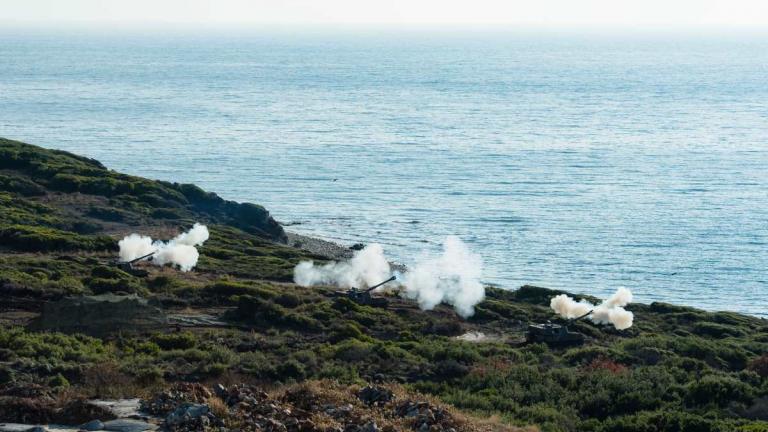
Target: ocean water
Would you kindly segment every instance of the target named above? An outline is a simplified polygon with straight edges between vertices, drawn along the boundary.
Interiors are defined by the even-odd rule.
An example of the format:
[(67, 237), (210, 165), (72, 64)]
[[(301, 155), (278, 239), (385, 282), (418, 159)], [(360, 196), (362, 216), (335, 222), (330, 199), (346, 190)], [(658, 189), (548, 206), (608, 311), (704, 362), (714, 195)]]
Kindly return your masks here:
[(486, 281), (509, 289), (528, 283), (602, 296), (622, 285), (631, 288), (640, 302), (661, 301), (768, 316), (768, 38), (755, 36), (593, 36), (484, 33), (313, 33), (96, 33), (0, 31), (0, 136), (92, 156), (115, 170), (171, 181), (193, 182), (228, 199), (261, 203), (292, 230), (345, 242), (381, 242), (392, 259), (408, 264), (423, 253), (437, 252), (445, 235), (458, 235), (484, 257)]

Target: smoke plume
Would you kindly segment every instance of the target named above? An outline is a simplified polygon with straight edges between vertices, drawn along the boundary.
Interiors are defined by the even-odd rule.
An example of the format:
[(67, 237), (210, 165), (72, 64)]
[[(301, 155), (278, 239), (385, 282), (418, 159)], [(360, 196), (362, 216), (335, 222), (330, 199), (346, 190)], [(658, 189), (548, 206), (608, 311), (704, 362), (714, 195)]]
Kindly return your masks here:
[(480, 280), (482, 269), (482, 260), (480, 256), (471, 252), (467, 246), (457, 237), (450, 236), (444, 240), (442, 255), (435, 257), (428, 257), (421, 260), (404, 275), (403, 292), (406, 297), (416, 300), (422, 309), (429, 310), (443, 302), (453, 305), (458, 314), (466, 318), (474, 314), (474, 306), (483, 300), (485, 295), (485, 290)]
[[(405, 297), (416, 300), (422, 309), (430, 310), (441, 303), (450, 303), (461, 316), (468, 317), (474, 314), (474, 306), (484, 299), (485, 291), (480, 279), (482, 271), (482, 260), (479, 255), (472, 253), (466, 245), (457, 237), (448, 237), (444, 242), (442, 255), (434, 257), (423, 257), (406, 273), (397, 277), (401, 284), (400, 291)], [(294, 280), (298, 285), (305, 286), (328, 284), (347, 288), (352, 287), (366, 288), (387, 279), (391, 274), (391, 269), (380, 244), (372, 244), (355, 253), (352, 259), (346, 262), (334, 262), (319, 266), (310, 261), (305, 261), (298, 264), (294, 271)]]
[(367, 287), (372, 286), (390, 277), (391, 273), (390, 264), (384, 256), (382, 245), (372, 244), (354, 254), (352, 259), (346, 262), (332, 262), (318, 267), (311, 261), (304, 261), (299, 263), (294, 270), (294, 279), (297, 284), (305, 287), (314, 285), (327, 284), (335, 285), (346, 288), (357, 287)]
[(118, 242), (119, 250), (119, 257), (120, 261), (127, 262), (148, 254), (155, 250), (152, 246), (152, 240), (149, 236), (144, 236), (134, 233), (124, 238)]
[(557, 314), (565, 318), (575, 318), (586, 314), (592, 311), (588, 318), (597, 324), (613, 324), (616, 329), (623, 330), (633, 326), (633, 313), (623, 308), (632, 301), (633, 297), (631, 291), (621, 286), (613, 295), (597, 306), (583, 300), (578, 302), (563, 293), (551, 299), (550, 306)]
[(199, 253), (196, 247), (202, 245), (209, 237), (209, 232), (206, 226), (196, 223), (189, 231), (181, 234), (168, 242), (154, 241), (149, 237), (133, 233), (117, 243), (120, 249), (119, 259), (124, 262), (130, 261), (148, 254), (154, 252), (151, 262), (159, 266), (170, 264), (178, 266), (180, 270), (186, 272), (195, 267), (199, 258)]
[(171, 240), (171, 242), (179, 245), (200, 246), (209, 239), (209, 232), (206, 226), (196, 222), (189, 231), (181, 234)]

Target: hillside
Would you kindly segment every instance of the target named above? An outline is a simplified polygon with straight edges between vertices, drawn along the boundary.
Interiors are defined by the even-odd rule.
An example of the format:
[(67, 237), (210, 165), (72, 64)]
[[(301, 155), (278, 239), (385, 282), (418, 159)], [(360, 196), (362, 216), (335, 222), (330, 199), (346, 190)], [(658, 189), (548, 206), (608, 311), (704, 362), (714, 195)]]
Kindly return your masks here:
[[(560, 347), (523, 343), (526, 325), (555, 318), (547, 305), (557, 291), (528, 286), (512, 291), (489, 288), (475, 315), (465, 321), (444, 305), (427, 312), (391, 293), (389, 308), (373, 308), (336, 295), (333, 287), (303, 288), (292, 284), (293, 267), (303, 259), (327, 259), (287, 245), (284, 229), (260, 206), (226, 201), (195, 186), (148, 180), (113, 172), (94, 160), (0, 138), (0, 422), (43, 423), (60, 420), (75, 399), (133, 397), (174, 399), (176, 403), (155, 410), (163, 416), (182, 401), (207, 403), (214, 419), (187, 429), (302, 430), (371, 430), (372, 421), (385, 430), (505, 430), (532, 425), (544, 431), (768, 431), (768, 321), (731, 312), (709, 312), (661, 303), (630, 305), (636, 325), (624, 331), (580, 321), (573, 328), (588, 337), (583, 346)], [(117, 258), (117, 241), (134, 232), (168, 240), (198, 222), (206, 224), (212, 237), (200, 249), (200, 260), (192, 272), (181, 272), (169, 267), (142, 265), (146, 278), (127, 273), (110, 264)], [(39, 315), (62, 299), (97, 294), (136, 295), (142, 308), (163, 317), (159, 324), (126, 324), (114, 331), (101, 325), (89, 326), (87, 320), (121, 322), (118, 315), (73, 318), (82, 332), (33, 331), (43, 327)], [(378, 404), (357, 396), (370, 383), (377, 392), (396, 395)], [(63, 329), (64, 318), (53, 319)]]

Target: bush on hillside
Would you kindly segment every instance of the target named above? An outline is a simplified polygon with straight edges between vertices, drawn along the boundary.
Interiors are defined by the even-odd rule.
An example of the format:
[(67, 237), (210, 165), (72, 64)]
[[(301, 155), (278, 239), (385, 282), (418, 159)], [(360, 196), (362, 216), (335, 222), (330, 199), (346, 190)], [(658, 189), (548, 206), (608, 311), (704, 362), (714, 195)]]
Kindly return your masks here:
[(116, 243), (112, 238), (105, 236), (88, 236), (55, 229), (36, 226), (18, 225), (0, 227), (0, 240), (5, 245), (23, 251), (71, 251), (75, 250), (98, 251), (112, 250), (116, 249)]
[(746, 384), (730, 376), (716, 375), (707, 375), (699, 380), (688, 385), (686, 401), (689, 405), (704, 407), (711, 404), (720, 407), (724, 407), (731, 403), (736, 402), (746, 403), (752, 400), (753, 394), (752, 389)]

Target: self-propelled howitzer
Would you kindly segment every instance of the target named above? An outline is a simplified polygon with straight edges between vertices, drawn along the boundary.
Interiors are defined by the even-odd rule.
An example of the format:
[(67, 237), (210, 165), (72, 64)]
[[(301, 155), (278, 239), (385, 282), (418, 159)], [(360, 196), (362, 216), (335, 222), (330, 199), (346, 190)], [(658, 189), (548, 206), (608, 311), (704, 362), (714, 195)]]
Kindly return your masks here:
[(134, 259), (129, 261), (117, 261), (114, 265), (121, 270), (136, 276), (142, 277), (147, 276), (148, 273), (144, 270), (134, 268), (133, 265), (141, 261), (146, 259), (150, 259), (158, 251), (152, 251), (152, 252), (143, 256)]
[(396, 280), (396, 276), (392, 276), (392, 277), (382, 282), (364, 290), (359, 290), (356, 288), (352, 288), (347, 291), (347, 297), (351, 300), (359, 304), (367, 305), (377, 307), (386, 307), (388, 303), (387, 299), (379, 297), (372, 297), (371, 292), (389, 282)]
[(584, 342), (584, 337), (581, 333), (570, 332), (567, 326), (592, 314), (593, 310), (591, 310), (580, 316), (568, 320), (566, 325), (556, 324), (549, 322), (542, 324), (529, 324), (526, 336), (527, 342), (535, 342), (564, 345), (571, 344), (580, 344)]

